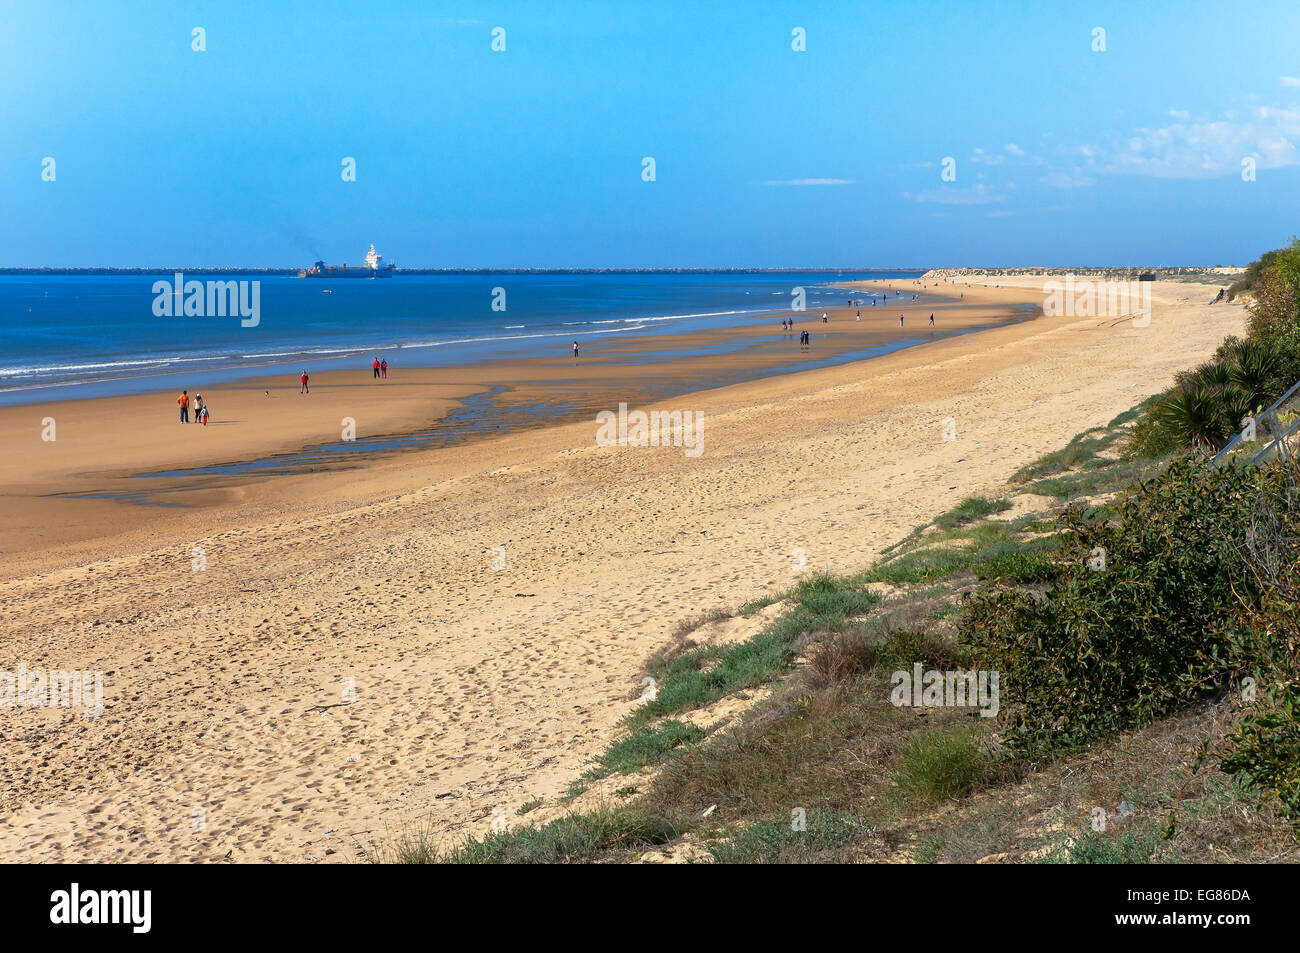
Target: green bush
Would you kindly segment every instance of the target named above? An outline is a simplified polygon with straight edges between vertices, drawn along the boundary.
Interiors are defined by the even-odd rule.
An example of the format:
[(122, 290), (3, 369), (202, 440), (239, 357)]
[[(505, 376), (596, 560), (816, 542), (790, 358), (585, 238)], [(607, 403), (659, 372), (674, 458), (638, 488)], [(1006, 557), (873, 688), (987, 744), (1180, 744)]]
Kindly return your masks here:
[(1260, 711), (1246, 713), (1233, 739), (1234, 750), (1222, 763), (1222, 770), (1235, 776), (1264, 799), (1276, 798), (1288, 818), (1300, 828), (1300, 696), (1293, 685), (1284, 685), (1263, 704)]
[[(1263, 479), (1280, 480), (1282, 472), (1229, 467), (1212, 469), (1185, 457), (1120, 499), (1114, 524), (1085, 521), (1080, 510), (1071, 508), (1063, 518), (1067, 531), (1057, 581), (1044, 596), (989, 586), (970, 598), (959, 626), (980, 667), (999, 671), (1008, 744), (1023, 750), (1070, 748), (1172, 711), (1197, 694), (1223, 685), (1238, 661), (1238, 610), (1258, 597), (1259, 584), (1240, 560), (1238, 543)], [(1099, 547), (1105, 551), (1105, 566), (1097, 572), (1087, 564)]]

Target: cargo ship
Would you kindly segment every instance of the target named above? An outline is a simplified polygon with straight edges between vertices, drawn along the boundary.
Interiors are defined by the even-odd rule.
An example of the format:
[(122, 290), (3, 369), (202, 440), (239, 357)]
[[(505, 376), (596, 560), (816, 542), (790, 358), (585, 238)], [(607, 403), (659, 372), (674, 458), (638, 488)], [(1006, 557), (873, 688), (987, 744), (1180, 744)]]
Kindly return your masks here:
[(303, 278), (387, 278), (393, 275), (393, 264), (382, 264), (383, 256), (376, 252), (374, 245), (371, 243), (363, 266), (350, 268), (345, 263), (341, 266), (328, 266), (322, 261), (316, 261), (311, 268), (299, 271), (298, 277)]

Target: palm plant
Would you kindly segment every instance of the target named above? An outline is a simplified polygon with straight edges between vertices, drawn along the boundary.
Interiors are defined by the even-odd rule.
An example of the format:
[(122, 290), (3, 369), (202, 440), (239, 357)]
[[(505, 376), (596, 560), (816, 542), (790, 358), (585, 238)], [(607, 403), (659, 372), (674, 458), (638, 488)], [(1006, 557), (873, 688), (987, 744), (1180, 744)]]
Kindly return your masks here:
[[(1251, 394), (1236, 386), (1230, 386), (1220, 390), (1216, 397), (1220, 415), (1219, 428), (1223, 438), (1230, 438), (1233, 433), (1244, 427), (1246, 418), (1255, 416), (1259, 411), (1259, 405)], [(1227, 440), (1222, 439), (1216, 447)]]
[(1225, 438), (1222, 390), (1216, 387), (1192, 384), (1178, 389), (1161, 400), (1157, 406), (1156, 412), (1162, 424), (1178, 437), (1179, 443), (1199, 448), (1214, 448), (1222, 444)]
[(1271, 403), (1278, 391), (1279, 361), (1274, 350), (1257, 342), (1247, 341), (1235, 348), (1228, 366), (1228, 376), (1232, 385), (1246, 394), (1252, 407)]

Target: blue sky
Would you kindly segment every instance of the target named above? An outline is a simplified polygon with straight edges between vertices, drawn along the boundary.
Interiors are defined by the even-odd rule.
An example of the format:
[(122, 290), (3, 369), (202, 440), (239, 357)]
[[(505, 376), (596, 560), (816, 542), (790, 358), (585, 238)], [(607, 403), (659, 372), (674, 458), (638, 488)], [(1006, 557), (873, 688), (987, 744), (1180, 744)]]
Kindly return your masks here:
[[(370, 241), (401, 267), (888, 266), (1243, 263), (1300, 231), (1300, 4), (994, 2), (759, 3), (635, 2), (423, 3), (229, 2), (4, 2), (0, 21), (0, 266), (151, 265), (295, 266), (314, 259), (357, 262)], [(356, 182), (341, 180), (343, 157), (356, 159)], [(194, 27), (206, 31), (206, 52), (191, 50)], [(1255, 158), (1256, 181), (1243, 181), (1241, 160)], [(955, 159), (956, 181), (941, 180), (944, 157)], [(505, 52), (491, 50), (494, 27), (505, 29)], [(645, 156), (655, 158), (655, 182), (642, 181)], [(791, 49), (796, 26), (806, 33), (806, 51)], [(44, 158), (54, 158), (55, 181), (42, 181)], [(1092, 50), (1097, 27), (1105, 29), (1105, 52)]]

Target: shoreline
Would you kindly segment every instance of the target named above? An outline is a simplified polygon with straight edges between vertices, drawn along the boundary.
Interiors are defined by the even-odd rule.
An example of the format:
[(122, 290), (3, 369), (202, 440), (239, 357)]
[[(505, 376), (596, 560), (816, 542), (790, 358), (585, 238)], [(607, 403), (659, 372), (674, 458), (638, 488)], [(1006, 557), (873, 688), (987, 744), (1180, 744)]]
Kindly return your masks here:
[[(554, 349), (562, 351), (573, 333), (590, 341), (623, 337), (644, 338), (706, 330), (737, 330), (792, 311), (770, 297), (790, 295), (788, 286), (775, 287), (763, 273), (717, 273), (718, 283), (696, 287), (670, 283), (640, 287), (609, 286), (608, 275), (593, 273), (590, 286), (574, 296), (553, 282), (535, 284), (515, 291), (531, 304), (507, 316), (504, 288), (499, 288), (501, 309), (475, 319), (470, 287), (464, 281), (430, 282), (415, 276), (404, 282), (343, 282), (336, 290), (277, 276), (256, 296), (266, 304), (252, 323), (261, 333), (208, 324), (186, 328), (181, 337), (150, 342), (148, 330), (136, 346), (56, 353), (46, 348), (26, 362), (11, 355), (0, 369), (0, 407), (146, 393), (157, 386), (181, 388), (187, 379), (205, 378), (210, 386), (298, 373), (305, 364), (314, 371), (352, 370), (378, 352), (407, 368), (446, 367), (523, 357), (535, 359)], [(17, 310), (38, 308), (56, 326), (70, 323), (75, 342), (77, 319), (69, 315), (69, 298), (80, 300), (75, 277), (69, 286), (45, 288), (35, 283), (0, 285), (0, 299)], [(83, 292), (107, 307), (104, 319), (113, 334), (130, 335), (133, 329), (120, 326), (132, 286), (119, 294), (97, 285)], [(834, 275), (820, 273), (807, 290), (809, 306), (819, 311), (839, 297)], [(757, 279), (750, 287), (724, 284), (745, 276)], [(379, 327), (372, 324), (369, 314), (386, 314)], [(900, 275), (855, 275), (900, 281)], [(772, 272), (797, 282), (800, 274)], [(319, 326), (304, 318), (319, 313)], [(321, 294), (341, 293), (322, 302)], [(440, 317), (425, 320), (428, 309)]]
[[(12, 860), (339, 861), (354, 857), (358, 839), (373, 843), (417, 825), (441, 842), (487, 831), (497, 808), (516, 826), (518, 807), (541, 796), (552, 807), (635, 705), (642, 665), (682, 620), (781, 590), (797, 578), (790, 554), (802, 549), (809, 568), (866, 566), (884, 548), (966, 496), (995, 491), (1019, 467), (1155, 392), (1245, 324), (1241, 306), (1207, 306), (1202, 288), (1157, 283), (1157, 315), (1148, 328), (1078, 317), (1046, 317), (906, 349), (879, 358), (692, 393), (689, 407), (707, 413), (706, 452), (694, 459), (678, 448), (596, 447), (591, 421), (516, 431), (445, 452), (398, 454), (354, 471), (290, 475), (244, 487), (217, 506), (181, 510), (96, 543), (70, 544), (6, 561), (0, 622), (30, 669), (67, 668), (106, 672), (101, 719), (45, 709), (16, 709), (5, 726), (16, 756), (2, 764), (0, 855)], [(134, 754), (112, 777), (101, 770), (110, 749)], [(207, 810), (207, 828), (195, 833), (188, 822), (197, 806)], [(1034, 298), (1041, 280), (999, 291)], [(940, 438), (944, 418), (956, 421), (956, 440)], [(207, 556), (203, 572), (191, 569), (196, 546)], [(356, 693), (340, 699), (344, 678)]]

